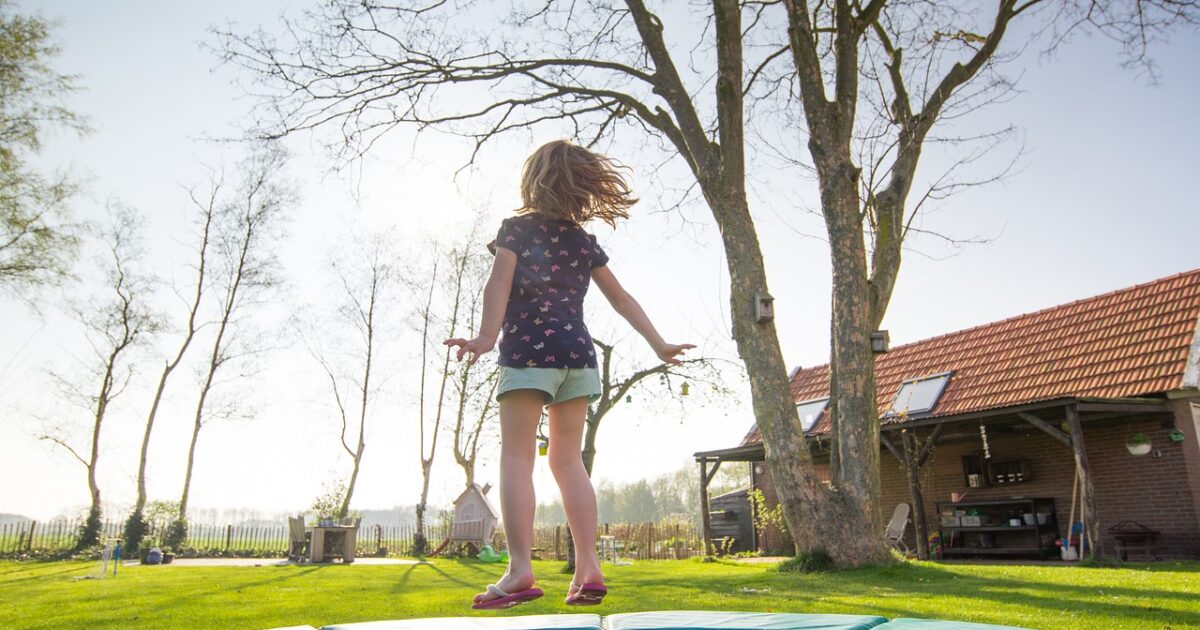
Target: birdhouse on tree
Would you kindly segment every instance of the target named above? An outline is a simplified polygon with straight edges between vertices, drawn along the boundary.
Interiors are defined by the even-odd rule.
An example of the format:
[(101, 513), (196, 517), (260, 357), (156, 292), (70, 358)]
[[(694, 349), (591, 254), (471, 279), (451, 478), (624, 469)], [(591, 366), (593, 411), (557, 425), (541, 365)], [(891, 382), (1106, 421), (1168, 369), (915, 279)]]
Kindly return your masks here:
[(450, 540), (451, 545), (460, 544), (474, 545), (477, 550), (485, 544), (489, 544), (495, 531), (499, 516), (498, 511), (485, 496), (491, 488), (490, 484), (481, 487), (477, 484), (473, 484), (454, 501), (454, 517)]

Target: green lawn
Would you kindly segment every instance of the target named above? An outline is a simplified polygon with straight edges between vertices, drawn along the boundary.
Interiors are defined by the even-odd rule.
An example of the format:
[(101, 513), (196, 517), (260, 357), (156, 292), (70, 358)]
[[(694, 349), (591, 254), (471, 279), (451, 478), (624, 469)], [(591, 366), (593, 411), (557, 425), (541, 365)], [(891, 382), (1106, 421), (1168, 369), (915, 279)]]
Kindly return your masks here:
[[(765, 565), (661, 561), (608, 568), (609, 599), (592, 611), (602, 614), (648, 610), (693, 609), (876, 614), (888, 617), (932, 617), (1045, 628), (1200, 628), (1200, 563), (1168, 563), (1108, 568), (1045, 566), (976, 566), (910, 562), (898, 566), (823, 574), (777, 573)], [(436, 560), (429, 564), (409, 566), (125, 567), (116, 578), (85, 580), (77, 578), (95, 572), (95, 563), (0, 563), (0, 628), (250, 628), (402, 618), (483, 614), (468, 608), (471, 595), (499, 576), (503, 567), (473, 561)], [(562, 603), (568, 579), (557, 571), (562, 563), (540, 562), (536, 566), (546, 598), (496, 615), (581, 612)]]

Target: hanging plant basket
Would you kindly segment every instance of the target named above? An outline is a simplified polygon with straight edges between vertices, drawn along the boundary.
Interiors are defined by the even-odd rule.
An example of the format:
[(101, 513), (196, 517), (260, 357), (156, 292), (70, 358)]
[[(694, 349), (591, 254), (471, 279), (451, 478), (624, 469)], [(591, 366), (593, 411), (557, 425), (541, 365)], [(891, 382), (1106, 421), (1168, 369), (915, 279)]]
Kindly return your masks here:
[(1129, 438), (1125, 445), (1130, 454), (1137, 456), (1143, 456), (1149, 454), (1152, 449), (1152, 445), (1148, 436), (1142, 433), (1137, 433)]

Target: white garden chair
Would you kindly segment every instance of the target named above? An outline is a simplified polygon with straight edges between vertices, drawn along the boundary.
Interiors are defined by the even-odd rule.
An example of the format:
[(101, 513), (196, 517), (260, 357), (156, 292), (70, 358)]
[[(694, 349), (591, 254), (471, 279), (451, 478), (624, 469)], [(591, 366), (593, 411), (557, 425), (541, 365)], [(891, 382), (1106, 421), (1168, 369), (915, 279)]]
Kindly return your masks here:
[(910, 510), (910, 505), (906, 503), (900, 503), (895, 508), (885, 531), (885, 538), (890, 545), (906, 554), (911, 553), (904, 539), (904, 537), (909, 520)]

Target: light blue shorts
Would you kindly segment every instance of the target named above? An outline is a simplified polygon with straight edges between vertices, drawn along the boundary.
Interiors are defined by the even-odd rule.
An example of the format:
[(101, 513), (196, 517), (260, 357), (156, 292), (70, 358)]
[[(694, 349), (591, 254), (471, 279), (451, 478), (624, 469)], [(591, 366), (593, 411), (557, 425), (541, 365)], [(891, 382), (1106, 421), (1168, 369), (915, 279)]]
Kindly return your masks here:
[(538, 368), (501, 366), (496, 396), (497, 400), (509, 391), (530, 389), (540, 391), (545, 394), (547, 405), (558, 403), (586, 396), (592, 403), (600, 398), (601, 386), (598, 370), (594, 368)]

